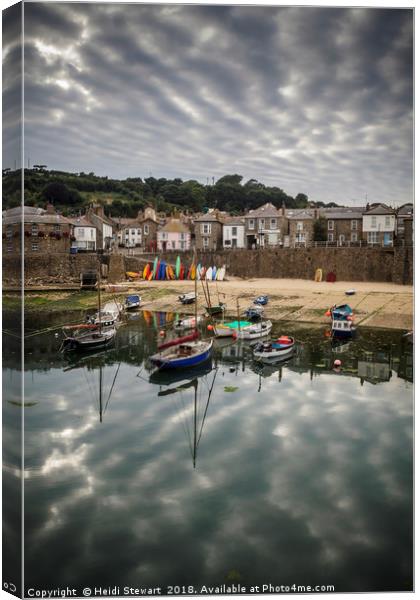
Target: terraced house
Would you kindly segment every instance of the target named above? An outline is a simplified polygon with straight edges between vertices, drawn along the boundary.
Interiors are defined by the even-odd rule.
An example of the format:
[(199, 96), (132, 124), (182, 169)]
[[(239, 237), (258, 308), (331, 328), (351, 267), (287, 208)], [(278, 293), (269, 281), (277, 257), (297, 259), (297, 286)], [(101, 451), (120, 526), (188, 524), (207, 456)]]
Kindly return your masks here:
[(394, 210), (384, 204), (376, 203), (371, 205), (367, 205), (365, 213), (363, 215), (363, 239), (370, 245), (393, 246), (396, 233), (396, 215)]
[(340, 245), (359, 244), (362, 239), (362, 231), (364, 207), (351, 207), (349, 208), (342, 208), (326, 209), (323, 214), (327, 221), (327, 242)]
[[(46, 209), (27, 206), (21, 207), (12, 208), (3, 212), (2, 221), (3, 255), (12, 254), (22, 254), (22, 230), (24, 238), (24, 253), (28, 255), (35, 254), (40, 255), (69, 252), (73, 230), (71, 220), (56, 212), (53, 206), (49, 204)], [(23, 216), (23, 227), (22, 224), (22, 214)]]
[(216, 250), (221, 248), (223, 243), (223, 228), (224, 220), (216, 210), (215, 212), (206, 214), (194, 220), (195, 242), (196, 248), (200, 250)]
[(287, 231), (287, 221), (285, 215), (285, 211), (284, 207), (279, 210), (271, 203), (266, 203), (258, 208), (250, 210), (245, 216), (245, 220), (246, 224), (245, 228), (246, 244), (246, 248), (262, 248), (268, 246), (277, 246), (282, 244), (283, 240), (283, 236)]

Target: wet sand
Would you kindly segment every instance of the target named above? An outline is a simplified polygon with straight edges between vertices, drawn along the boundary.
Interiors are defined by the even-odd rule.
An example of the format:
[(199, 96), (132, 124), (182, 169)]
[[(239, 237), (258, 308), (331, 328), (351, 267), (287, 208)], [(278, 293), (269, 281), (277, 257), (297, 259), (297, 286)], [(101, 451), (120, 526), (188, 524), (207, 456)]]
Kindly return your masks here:
[[(413, 287), (386, 283), (352, 282), (318, 283), (306, 280), (290, 279), (245, 279), (229, 277), (225, 282), (209, 282), (212, 303), (217, 304), (219, 300), (227, 304), (227, 316), (236, 316), (238, 311), (237, 303), (241, 314), (250, 304), (255, 297), (264, 293), (269, 295), (269, 302), (265, 309), (265, 316), (272, 319), (321, 324), (330, 322), (324, 313), (331, 305), (347, 303), (353, 308), (355, 315), (355, 324), (362, 326), (411, 330), (413, 326)], [(178, 300), (179, 294), (194, 290), (194, 281), (157, 281), (147, 282), (141, 281), (126, 284), (127, 290), (138, 291), (142, 296), (144, 308), (152, 310), (172, 311), (176, 309), (188, 313), (194, 312), (194, 306), (183, 306)], [(205, 299), (201, 282), (198, 282), (199, 312), (204, 312)], [(345, 290), (356, 289), (356, 295), (346, 296)]]

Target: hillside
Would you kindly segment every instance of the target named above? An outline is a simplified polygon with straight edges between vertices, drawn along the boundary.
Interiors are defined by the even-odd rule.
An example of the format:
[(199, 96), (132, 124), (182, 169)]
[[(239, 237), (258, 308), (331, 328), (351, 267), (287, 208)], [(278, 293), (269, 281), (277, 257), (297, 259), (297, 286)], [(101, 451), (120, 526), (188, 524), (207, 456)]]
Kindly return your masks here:
[[(113, 216), (134, 217), (141, 208), (148, 204), (153, 204), (157, 209), (170, 213), (176, 210), (199, 212), (212, 207), (239, 214), (268, 202), (272, 203), (277, 207), (284, 205), (289, 208), (305, 207), (308, 203), (307, 195), (300, 193), (294, 198), (278, 187), (269, 187), (252, 179), (243, 184), (241, 175), (226, 175), (218, 180), (214, 185), (204, 185), (194, 180), (171, 179), (150, 177), (143, 179), (139, 177), (120, 180), (97, 176), (93, 173), (71, 173), (46, 169), (42, 166), (25, 169), (25, 205), (44, 206), (49, 201), (66, 215), (82, 210), (91, 203), (99, 203), (107, 206), (107, 212)], [(12, 171), (5, 168), (3, 172), (3, 210), (19, 205), (20, 200), (21, 170)]]

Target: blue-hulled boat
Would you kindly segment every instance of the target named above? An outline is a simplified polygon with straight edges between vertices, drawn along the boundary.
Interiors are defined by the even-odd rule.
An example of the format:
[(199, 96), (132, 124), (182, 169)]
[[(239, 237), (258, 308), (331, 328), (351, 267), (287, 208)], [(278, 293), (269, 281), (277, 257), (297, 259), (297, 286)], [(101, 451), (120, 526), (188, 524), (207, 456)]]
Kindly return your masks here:
[(151, 362), (160, 369), (191, 368), (204, 362), (210, 358), (213, 339), (207, 341), (196, 339), (190, 341), (186, 341), (162, 350), (149, 358)]
[(140, 295), (134, 294), (126, 297), (124, 308), (127, 310), (133, 310), (140, 307), (141, 299)]
[(254, 304), (263, 306), (267, 304), (268, 302), (268, 295), (260, 295), (254, 301), (253, 300)]
[(354, 335), (356, 329), (354, 323), (353, 311), (349, 305), (346, 304), (338, 306), (334, 305), (329, 311), (331, 318), (331, 332), (333, 337), (350, 337)]
[(250, 306), (244, 313), (246, 316), (248, 320), (252, 321), (259, 320), (262, 318), (264, 310), (262, 306), (260, 305), (256, 305), (254, 306)]

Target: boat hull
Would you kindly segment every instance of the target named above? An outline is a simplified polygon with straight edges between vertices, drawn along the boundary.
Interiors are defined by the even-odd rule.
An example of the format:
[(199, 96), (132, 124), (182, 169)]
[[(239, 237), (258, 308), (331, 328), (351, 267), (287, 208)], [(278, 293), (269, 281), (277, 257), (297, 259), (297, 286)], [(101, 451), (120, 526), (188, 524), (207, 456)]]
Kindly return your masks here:
[[(150, 362), (160, 369), (176, 369), (193, 367), (206, 361), (210, 358), (212, 346), (212, 340), (208, 343), (204, 344), (199, 342), (203, 347), (203, 349), (188, 356), (171, 357), (171, 352), (165, 351), (154, 355), (150, 357)], [(185, 344), (186, 347), (194, 348), (197, 342), (193, 342), (190, 344)]]
[(236, 337), (239, 339), (248, 340), (257, 339), (265, 336), (270, 334), (273, 325), (271, 321), (266, 321), (268, 322), (259, 323), (255, 325), (252, 325), (237, 332)]

